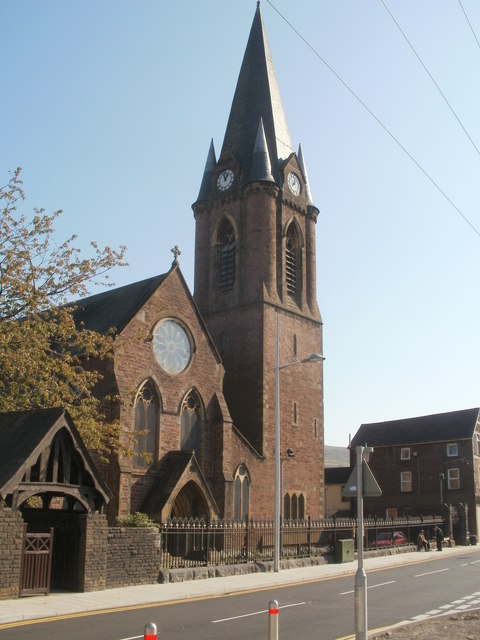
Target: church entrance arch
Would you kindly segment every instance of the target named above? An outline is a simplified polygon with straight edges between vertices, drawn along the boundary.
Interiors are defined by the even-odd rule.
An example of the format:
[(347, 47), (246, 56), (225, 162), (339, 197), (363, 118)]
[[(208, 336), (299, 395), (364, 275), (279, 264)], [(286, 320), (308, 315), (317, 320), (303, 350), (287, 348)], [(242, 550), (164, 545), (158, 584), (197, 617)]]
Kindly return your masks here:
[(206, 498), (196, 482), (190, 480), (182, 488), (177, 495), (172, 506), (171, 517), (178, 519), (193, 519), (200, 518), (207, 519), (209, 516), (209, 510)]

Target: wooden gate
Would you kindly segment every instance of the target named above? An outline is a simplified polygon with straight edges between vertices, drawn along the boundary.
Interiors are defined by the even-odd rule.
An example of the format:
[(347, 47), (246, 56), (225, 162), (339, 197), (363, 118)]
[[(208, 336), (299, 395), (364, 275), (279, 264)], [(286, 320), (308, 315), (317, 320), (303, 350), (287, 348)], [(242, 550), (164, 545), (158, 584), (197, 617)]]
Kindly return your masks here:
[(20, 596), (42, 594), (49, 594), (50, 590), (50, 584), (52, 560), (53, 533), (55, 529), (51, 528), (49, 533), (27, 533), (27, 523), (24, 526), (24, 540), (22, 558), (22, 566), (20, 584)]

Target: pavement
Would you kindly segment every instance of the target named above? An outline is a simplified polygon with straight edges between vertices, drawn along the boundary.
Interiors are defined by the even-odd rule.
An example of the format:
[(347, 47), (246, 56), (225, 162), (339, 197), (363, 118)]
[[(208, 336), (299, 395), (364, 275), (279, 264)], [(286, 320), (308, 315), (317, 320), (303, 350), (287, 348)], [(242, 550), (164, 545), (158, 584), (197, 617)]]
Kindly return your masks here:
[[(86, 593), (52, 593), (47, 596), (33, 596), (16, 599), (0, 601), (0, 626), (49, 618), (79, 616), (125, 608), (132, 608), (188, 599), (213, 597), (227, 594), (266, 589), (348, 575), (354, 576), (358, 566), (357, 561), (352, 562), (281, 570), (280, 572), (255, 573), (175, 583), (146, 585), (126, 587)], [(455, 555), (470, 553), (480, 549), (480, 547), (459, 547), (445, 548), (441, 554), (437, 551), (400, 553), (378, 557), (365, 558), (363, 567), (367, 573), (400, 565), (436, 560)]]

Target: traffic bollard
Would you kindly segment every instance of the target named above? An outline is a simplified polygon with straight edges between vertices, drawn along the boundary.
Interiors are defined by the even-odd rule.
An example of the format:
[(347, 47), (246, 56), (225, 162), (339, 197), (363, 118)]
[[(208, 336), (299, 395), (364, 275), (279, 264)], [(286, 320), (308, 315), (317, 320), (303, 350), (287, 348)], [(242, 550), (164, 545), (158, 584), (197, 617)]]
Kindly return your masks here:
[(269, 614), (268, 635), (268, 640), (278, 640), (278, 603), (275, 599), (269, 602), (269, 608), (268, 612)]
[(155, 624), (153, 623), (149, 623), (145, 625), (144, 632), (144, 640), (157, 640), (157, 628)]

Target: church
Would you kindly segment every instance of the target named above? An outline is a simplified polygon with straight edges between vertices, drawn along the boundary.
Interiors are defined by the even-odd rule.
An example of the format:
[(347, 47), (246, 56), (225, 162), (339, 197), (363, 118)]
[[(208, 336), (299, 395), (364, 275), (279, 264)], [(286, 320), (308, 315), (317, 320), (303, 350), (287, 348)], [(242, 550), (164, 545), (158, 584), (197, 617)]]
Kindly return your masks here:
[(169, 518), (272, 518), (274, 513), (276, 400), (276, 374), (279, 378), (281, 488), (283, 515), (287, 518), (324, 517), (323, 458), (323, 362), (300, 364), (311, 354), (322, 354), (322, 322), (317, 303), (315, 227), (319, 210), (314, 206), (301, 145), (294, 152), (258, 2), (219, 155), (211, 142), (193, 211), (196, 232), (194, 290), (192, 294), (182, 274), (175, 247), (173, 264), (166, 273), (78, 301), (77, 319), (100, 333), (116, 328), (115, 357), (103, 366), (103, 380), (99, 393), (116, 395), (121, 399), (116, 409), (124, 445), (133, 447), (134, 455), (121, 455), (98, 467), (113, 496), (106, 510), (110, 521), (140, 510), (162, 523)]

